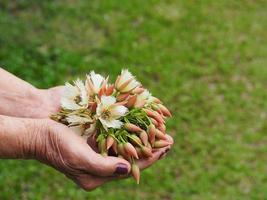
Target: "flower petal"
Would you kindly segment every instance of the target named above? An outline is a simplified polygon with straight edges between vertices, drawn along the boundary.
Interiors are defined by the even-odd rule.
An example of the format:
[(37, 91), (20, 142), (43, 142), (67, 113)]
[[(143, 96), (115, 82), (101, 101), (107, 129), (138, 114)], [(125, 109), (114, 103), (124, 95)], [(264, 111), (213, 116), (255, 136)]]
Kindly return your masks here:
[(126, 112), (128, 112), (128, 110), (125, 106), (119, 105), (115, 105), (111, 107), (110, 110), (112, 117), (116, 119), (120, 117), (125, 115)]
[(107, 128), (120, 128), (123, 124), (121, 121), (113, 119), (111, 120), (107, 120), (100, 118), (100, 120), (104, 128), (107, 130)]
[(83, 82), (79, 79), (78, 79), (74, 82), (75, 84), (79, 90), (80, 92), (81, 100), (80, 104), (83, 105), (87, 105), (88, 103), (88, 96), (86, 88)]
[(63, 92), (63, 98), (73, 98), (79, 95), (79, 90), (74, 86), (69, 83), (65, 83), (64, 89)]
[(90, 74), (91, 79), (97, 93), (98, 93), (101, 87), (102, 82), (103, 84), (104, 78), (104, 77), (99, 74), (97, 74), (93, 71), (91, 71)]
[(66, 109), (71, 110), (77, 110), (82, 108), (82, 107), (76, 104), (73, 100), (65, 98), (62, 98), (61, 101), (61, 106)]
[(141, 86), (141, 85), (138, 81), (134, 80), (132, 80), (126, 87), (121, 90), (121, 92), (128, 92), (134, 89), (139, 86)]
[(127, 69), (123, 69), (121, 73), (121, 77), (118, 85), (120, 85), (132, 78), (134, 78), (134, 77)]
[(116, 98), (112, 96), (102, 96), (101, 99), (101, 103), (103, 106), (103, 107), (107, 108), (116, 102)]

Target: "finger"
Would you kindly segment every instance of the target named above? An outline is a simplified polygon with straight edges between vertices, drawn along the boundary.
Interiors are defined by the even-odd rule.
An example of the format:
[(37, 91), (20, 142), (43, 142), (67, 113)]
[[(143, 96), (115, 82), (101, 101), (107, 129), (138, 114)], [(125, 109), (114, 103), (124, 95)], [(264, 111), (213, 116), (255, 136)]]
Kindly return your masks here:
[(87, 147), (88, 149), (87, 153), (84, 155), (86, 160), (86, 164), (84, 165), (86, 169), (85, 170), (90, 173), (97, 176), (101, 176), (103, 177), (108, 176), (125, 175), (129, 173), (131, 167), (130, 166), (129, 162), (121, 158), (106, 156), (105, 157), (95, 152), (94, 151), (94, 150), (89, 147)]
[[(158, 149), (154, 152), (153, 151), (153, 156), (147, 159), (141, 159), (136, 161), (137, 165), (139, 166), (140, 170), (143, 170), (154, 164), (154, 163), (160, 159), (161, 159), (166, 156), (170, 149), (172, 144), (173, 144), (173, 140), (171, 136), (167, 135), (167, 139), (170, 143), (170, 145), (166, 147)], [(132, 175), (128, 174), (126, 175), (124, 175), (116, 177), (107, 177), (106, 181), (121, 179), (129, 178)]]
[(170, 143), (170, 145), (166, 146), (166, 147), (158, 149), (155, 151), (153, 153), (152, 157), (151, 157), (147, 159), (141, 159), (137, 161), (137, 163), (140, 169), (142, 170), (147, 168), (153, 164), (160, 159), (161, 159), (166, 156), (166, 155), (170, 149), (173, 144), (173, 139), (170, 135), (166, 135), (167, 137), (167, 139)]
[[(153, 153), (153, 156), (147, 159), (141, 159), (136, 161), (137, 165), (139, 166), (140, 170), (143, 170), (154, 164), (154, 163), (160, 159), (162, 159), (167, 153), (170, 149), (170, 146), (169, 146), (162, 148)], [(107, 177), (106, 181), (121, 179), (123, 179), (131, 177), (131, 174), (126, 174), (128, 175), (124, 175), (116, 177)]]
[(151, 157), (147, 159), (143, 159), (137, 160), (137, 163), (141, 171), (142, 170), (143, 170), (154, 164), (155, 162), (164, 157), (169, 150), (170, 150), (170, 146), (166, 146), (168, 147), (161, 148), (158, 150), (154, 152), (153, 153), (152, 157)]
[[(105, 157), (99, 154), (94, 152), (92, 148), (88, 148), (89, 152), (86, 154), (87, 158), (86, 170), (90, 173), (91, 173), (97, 176), (107, 176), (122, 175), (126, 175), (129, 173), (131, 166), (130, 168), (130, 163), (124, 159), (115, 157), (107, 156)], [(150, 166), (160, 158), (167, 153), (167, 152), (170, 148), (170, 145), (174, 144), (173, 143), (173, 140), (171, 136), (167, 135), (167, 139), (170, 143), (171, 144), (168, 146), (163, 148), (158, 149), (156, 152), (153, 152), (153, 156), (147, 159), (142, 159), (137, 161), (138, 166), (139, 164), (140, 169), (144, 169)], [(89, 138), (89, 143), (93, 146), (96, 144), (92, 144), (92, 142)]]
[(65, 175), (70, 178), (80, 187), (87, 191), (91, 191), (102, 185), (111, 180), (110, 178), (106, 178), (98, 177), (93, 175), (87, 174), (78, 174), (74, 175)]

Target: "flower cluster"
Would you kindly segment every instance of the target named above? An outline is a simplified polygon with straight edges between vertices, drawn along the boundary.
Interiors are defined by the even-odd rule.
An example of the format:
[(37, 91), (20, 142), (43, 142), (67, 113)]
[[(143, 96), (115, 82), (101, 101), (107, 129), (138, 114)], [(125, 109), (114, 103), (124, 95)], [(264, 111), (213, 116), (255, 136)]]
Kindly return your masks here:
[(51, 118), (68, 126), (79, 135), (87, 138), (92, 137), (97, 143), (99, 152), (103, 155), (111, 155), (121, 157), (132, 163), (132, 174), (139, 184), (140, 172), (138, 167), (135, 163), (136, 159), (152, 157), (152, 150), (156, 148), (160, 148), (170, 145), (166, 139), (165, 130), (166, 132), (165, 118), (170, 117), (171, 113), (162, 103), (158, 98), (152, 96), (150, 92), (142, 86), (128, 70), (123, 70), (117, 78), (114, 85), (108, 82), (109, 77), (105, 78), (99, 74), (97, 74), (93, 71), (88, 74), (84, 83), (79, 79), (72, 84), (66, 83), (64, 92), (61, 101), (61, 110), (56, 114), (51, 116)]

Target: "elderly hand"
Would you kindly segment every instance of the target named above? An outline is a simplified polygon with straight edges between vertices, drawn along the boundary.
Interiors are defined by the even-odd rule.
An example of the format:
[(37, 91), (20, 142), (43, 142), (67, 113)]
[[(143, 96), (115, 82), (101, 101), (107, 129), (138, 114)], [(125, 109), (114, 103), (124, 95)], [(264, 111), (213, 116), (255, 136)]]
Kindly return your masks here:
[[(110, 156), (104, 157), (94, 151), (82, 137), (76, 135), (65, 126), (48, 119), (32, 119), (8, 117), (0, 115), (1, 128), (0, 135), (0, 158), (16, 158), (35, 159), (53, 167), (64, 174), (75, 182), (84, 189), (89, 191), (111, 180), (115, 180), (122, 177), (126, 177), (130, 170), (130, 165), (126, 160), (119, 158)], [(138, 165), (143, 169), (151, 165), (166, 153), (170, 147), (165, 147), (152, 154), (154, 155), (150, 159), (138, 161)], [(170, 137), (169, 141), (173, 141)]]
[[(53, 167), (63, 173), (74, 181), (80, 186), (86, 190), (91, 190), (103, 184), (108, 181), (128, 177), (131, 165), (125, 160), (120, 158), (108, 156), (104, 157), (97, 153), (93, 143), (85, 141), (82, 137), (78, 136), (67, 127), (49, 119), (50, 115), (56, 113), (60, 108), (60, 98), (64, 86), (60, 86), (48, 89), (38, 89), (25, 82), (0, 68), (0, 154), (0, 158), (17, 158), (36, 159)], [(159, 159), (165, 156), (172, 145), (153, 151), (153, 156), (148, 159), (143, 159), (136, 161), (140, 169), (144, 169), (155, 163)], [(168, 140), (173, 143), (172, 137), (168, 136)], [(4, 115), (13, 116), (13, 117), (2, 116)], [(12, 82), (12, 88), (9, 83)]]

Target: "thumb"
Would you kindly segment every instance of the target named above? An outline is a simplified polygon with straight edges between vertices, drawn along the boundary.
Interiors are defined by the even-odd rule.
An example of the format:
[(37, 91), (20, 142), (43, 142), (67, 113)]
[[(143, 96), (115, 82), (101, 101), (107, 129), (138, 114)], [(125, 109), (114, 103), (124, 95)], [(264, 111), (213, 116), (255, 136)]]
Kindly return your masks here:
[(125, 175), (129, 173), (131, 167), (129, 162), (121, 158), (114, 157), (110, 156), (107, 156), (105, 157), (95, 152), (89, 147), (90, 153), (88, 151), (87, 158), (86, 171), (87, 171), (97, 176), (108, 176)]

